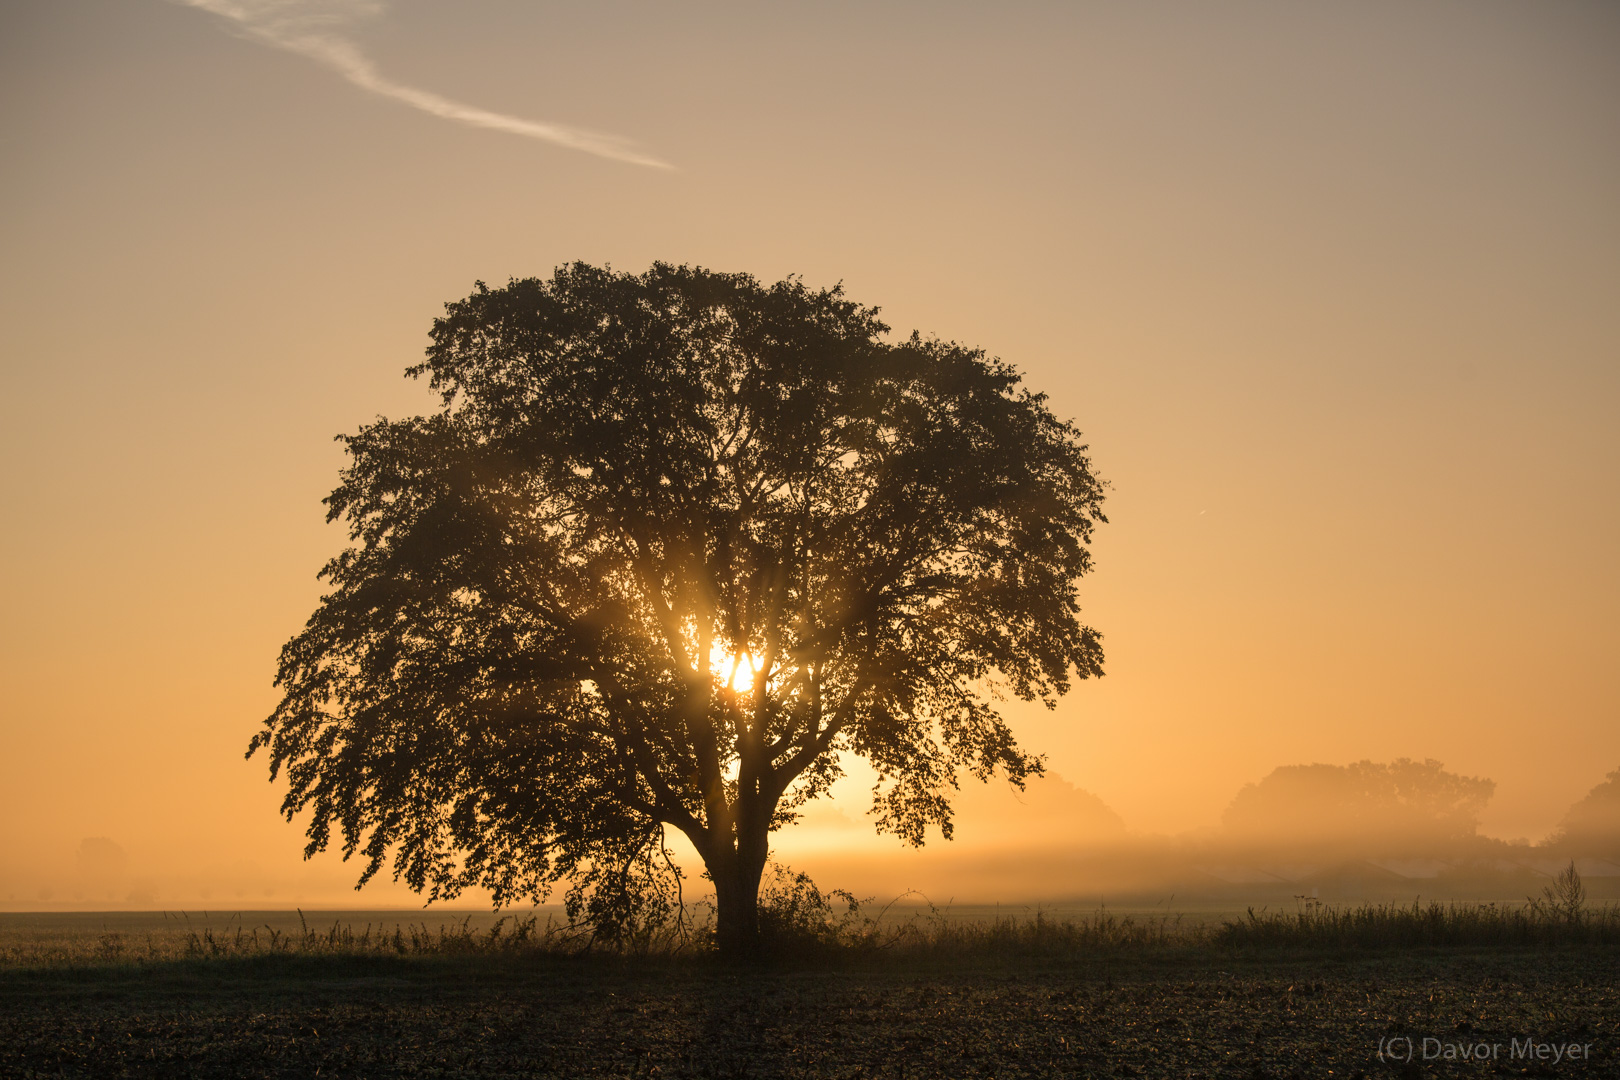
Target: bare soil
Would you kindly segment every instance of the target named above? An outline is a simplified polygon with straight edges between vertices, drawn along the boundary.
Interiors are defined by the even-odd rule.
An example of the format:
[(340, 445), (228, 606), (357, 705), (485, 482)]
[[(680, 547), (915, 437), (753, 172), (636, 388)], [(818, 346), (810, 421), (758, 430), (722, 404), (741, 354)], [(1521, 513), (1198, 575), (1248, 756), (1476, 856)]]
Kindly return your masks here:
[[(927, 970), (877, 963), (863, 969), (744, 972), (693, 961), (638, 964), (613, 959), (545, 960), (260, 957), (255, 959), (0, 972), (0, 1074), (9, 1077), (1095, 1077), (1620, 1076), (1620, 964), (1612, 951), (1506, 952), (1498, 950), (1356, 957), (1113, 957), (1080, 964), (934, 964)], [(1526, 1043), (1589, 1046), (1590, 1059), (1553, 1060), (1517, 1052)], [(1445, 1048), (1498, 1046), (1482, 1060), (1445, 1060)]]

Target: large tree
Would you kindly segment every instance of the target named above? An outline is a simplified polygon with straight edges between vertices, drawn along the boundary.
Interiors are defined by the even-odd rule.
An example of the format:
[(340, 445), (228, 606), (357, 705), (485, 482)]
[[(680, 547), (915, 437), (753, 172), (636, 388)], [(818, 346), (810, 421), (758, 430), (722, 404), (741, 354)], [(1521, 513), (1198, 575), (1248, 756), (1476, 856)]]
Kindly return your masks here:
[(877, 313), (831, 290), (660, 264), (639, 277), (579, 264), (450, 303), (414, 376), (427, 375), (443, 406), (431, 415), (374, 423), (341, 438), (351, 458), (327, 504), (355, 542), (321, 572), (331, 589), (279, 662), (284, 698), (252, 742), (289, 781), (284, 813), (310, 812), (308, 854), (326, 847), (337, 825), (344, 854), (364, 857), (363, 884), (392, 858), (395, 875), (436, 900), (481, 885), (501, 904), (540, 897), (566, 880), (573, 912), (611, 933), (656, 898), (665, 825), (686, 834), (714, 882), (721, 948), (747, 952), (757, 939), (758, 890), (772, 835), (839, 776), (841, 754), (863, 756), (882, 778), (873, 792), (877, 826), (919, 845), (929, 824), (951, 834), (949, 795), (960, 773), (1022, 781), (1042, 766), (1019, 746), (994, 703), (1007, 694), (1052, 705), (1074, 678), (1101, 674), (1099, 636), (1080, 622), (1077, 592), (1103, 493), (1076, 428), (1055, 416), (1009, 365), (958, 345), (917, 337), (891, 344)]

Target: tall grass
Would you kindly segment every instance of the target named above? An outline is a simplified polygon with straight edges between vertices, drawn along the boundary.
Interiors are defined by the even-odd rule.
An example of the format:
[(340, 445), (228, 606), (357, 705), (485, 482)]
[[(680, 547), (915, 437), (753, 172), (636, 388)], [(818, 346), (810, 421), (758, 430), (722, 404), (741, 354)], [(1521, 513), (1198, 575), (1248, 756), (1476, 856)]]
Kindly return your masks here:
[[(767, 881), (761, 895), (761, 928), (765, 957), (787, 962), (870, 961), (888, 957), (922, 960), (1077, 962), (1093, 957), (1260, 953), (1284, 950), (1331, 952), (1446, 947), (1620, 947), (1620, 905), (1588, 906), (1577, 877), (1562, 879), (1522, 905), (1422, 902), (1335, 907), (1304, 899), (1294, 911), (1249, 910), (1244, 917), (1209, 923), (1174, 915), (1121, 915), (1102, 909), (1083, 917), (1001, 917), (986, 921), (956, 918), (931, 904), (923, 911), (896, 915), (897, 900), (880, 907), (844, 892), (823, 893), (804, 875), (783, 871)], [(533, 916), (506, 916), (484, 930), (471, 929), (470, 918), (431, 929), (426, 923), (310, 926), (300, 912), (300, 928), (292, 933), (267, 926), (191, 927), (142, 935), (105, 932), (48, 940), (0, 940), (0, 969), (121, 966), (270, 957), (435, 957), (575, 958), (595, 952), (621, 957), (667, 960), (713, 956), (713, 904), (699, 903), (676, 920), (603, 946), (583, 928)]]
[(1293, 912), (1249, 910), (1246, 918), (1225, 922), (1210, 938), (1212, 945), (1240, 948), (1266, 947), (1387, 949), (1426, 946), (1552, 946), (1585, 944), (1620, 945), (1620, 908), (1611, 906), (1581, 911), (1573, 916), (1533, 902), (1525, 905), (1416, 903), (1409, 905), (1368, 905), (1341, 909), (1326, 905), (1306, 905)]
[(1226, 922), (1212, 939), (1215, 944), (1234, 947), (1263, 947), (1388, 949), (1424, 946), (1521, 946), (1582, 944), (1613, 945), (1620, 943), (1620, 905), (1588, 906), (1584, 885), (1573, 861), (1536, 897), (1528, 897), (1524, 905), (1422, 903), (1416, 899), (1411, 906), (1384, 904), (1340, 909), (1302, 898), (1300, 908), (1293, 913), (1248, 911), (1246, 919)]
[(176, 929), (138, 933), (108, 931), (63, 935), (42, 940), (14, 934), (18, 940), (0, 941), (0, 968), (130, 965), (283, 956), (318, 957), (436, 957), (482, 955), (526, 955), (545, 952), (574, 952), (576, 935), (553, 921), (542, 925), (537, 917), (503, 917), (485, 930), (472, 930), (469, 918), (431, 928), (425, 923), (401, 924), (366, 923), (362, 928), (337, 920), (329, 927), (311, 926), (300, 911), (300, 928), (294, 932), (265, 925), (192, 926), (188, 917)]

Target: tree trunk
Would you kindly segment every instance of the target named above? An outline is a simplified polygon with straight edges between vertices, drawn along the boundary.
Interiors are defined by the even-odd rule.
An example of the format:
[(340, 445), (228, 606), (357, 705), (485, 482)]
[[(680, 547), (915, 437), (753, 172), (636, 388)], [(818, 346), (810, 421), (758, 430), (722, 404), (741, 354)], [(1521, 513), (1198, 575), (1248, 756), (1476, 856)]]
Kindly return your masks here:
[(710, 866), (709, 871), (716, 887), (716, 935), (719, 951), (726, 959), (745, 961), (756, 959), (760, 951), (759, 892), (765, 856), (745, 853), (730, 853), (723, 866)]
[(759, 910), (759, 889), (764, 868), (769, 856), (769, 824), (775, 799), (767, 809), (760, 798), (757, 778), (750, 775), (749, 763), (744, 759), (737, 801), (720, 820), (721, 828), (710, 834), (712, 846), (699, 848), (716, 890), (716, 942), (722, 956), (733, 961), (751, 962), (758, 957), (761, 950)]

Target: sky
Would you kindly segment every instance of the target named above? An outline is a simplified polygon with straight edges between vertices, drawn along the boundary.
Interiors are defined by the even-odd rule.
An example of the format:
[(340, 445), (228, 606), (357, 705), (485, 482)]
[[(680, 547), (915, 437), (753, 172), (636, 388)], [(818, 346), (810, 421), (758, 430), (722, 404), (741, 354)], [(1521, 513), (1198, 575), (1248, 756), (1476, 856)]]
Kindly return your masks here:
[[(891, 322), (1000, 355), (1083, 429), (1111, 493), (1082, 600), (1107, 649), (1106, 677), (1078, 685), (1056, 711), (1011, 707), (1015, 729), (1067, 786), (1096, 796), (1138, 835), (1211, 829), (1240, 787), (1282, 765), (1425, 757), (1497, 783), (1483, 831), (1533, 841), (1620, 761), (1620, 302), (1620, 8), (1608, 3), (823, 3), (515, 3), (508, 0), (14, 0), (0, 8), (0, 356), (4, 366), (0, 554), (0, 905), (64, 899), (86, 838), (109, 838), (161, 899), (221, 890), (286, 901), (353, 878), (333, 857), (301, 864), (302, 833), (276, 816), (280, 792), (242, 751), (275, 700), (274, 658), (320, 597), (315, 572), (345, 539), (320, 506), (343, 460), (334, 434), (434, 407), (424, 386), (404, 379), (444, 302), (578, 259), (638, 272), (658, 260), (843, 287)], [(846, 843), (873, 845), (858, 783), (825, 811)], [(1017, 828), (1018, 802), (991, 792), (963, 823), (988, 839)]]

